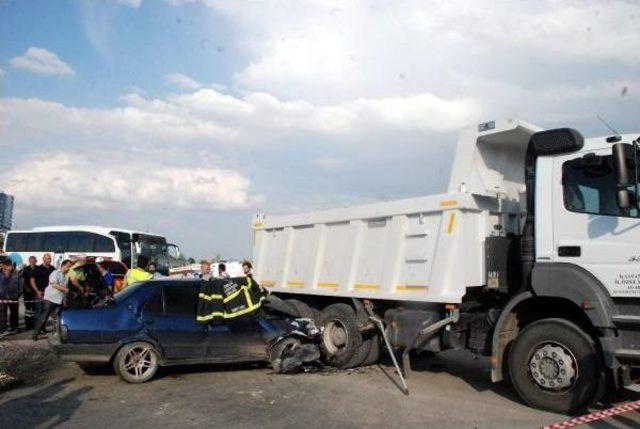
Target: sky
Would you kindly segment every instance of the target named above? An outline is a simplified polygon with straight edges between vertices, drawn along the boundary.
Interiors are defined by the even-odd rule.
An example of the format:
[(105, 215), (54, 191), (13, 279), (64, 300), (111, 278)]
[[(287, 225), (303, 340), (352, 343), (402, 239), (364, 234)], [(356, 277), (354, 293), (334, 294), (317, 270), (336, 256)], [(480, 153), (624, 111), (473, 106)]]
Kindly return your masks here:
[(351, 1), (79, 0), (0, 0), (0, 190), (16, 196), (15, 228), (62, 224), (101, 224), (161, 233), (193, 257), (251, 258), (251, 220), (254, 213), (283, 214), (438, 193), (446, 190), (458, 129), (497, 118), (520, 118), (544, 128), (572, 126), (588, 137), (611, 134), (598, 119), (598, 115), (623, 134), (640, 131), (640, 3), (632, 1)]

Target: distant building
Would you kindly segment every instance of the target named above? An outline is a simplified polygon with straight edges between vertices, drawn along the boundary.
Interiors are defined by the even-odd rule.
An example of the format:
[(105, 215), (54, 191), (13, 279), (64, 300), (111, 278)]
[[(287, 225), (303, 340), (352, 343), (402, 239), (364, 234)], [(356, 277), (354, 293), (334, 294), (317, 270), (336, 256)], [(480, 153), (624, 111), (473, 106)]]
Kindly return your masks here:
[(14, 197), (10, 195), (0, 192), (0, 231), (10, 230), (12, 226), (13, 216)]

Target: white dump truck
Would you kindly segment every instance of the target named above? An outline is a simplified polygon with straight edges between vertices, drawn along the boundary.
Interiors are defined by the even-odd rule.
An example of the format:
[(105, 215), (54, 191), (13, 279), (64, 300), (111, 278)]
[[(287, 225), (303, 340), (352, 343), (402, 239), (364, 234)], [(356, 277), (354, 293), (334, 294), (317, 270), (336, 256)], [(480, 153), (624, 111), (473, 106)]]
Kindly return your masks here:
[(352, 367), (376, 361), (379, 353), (379, 334), (371, 320), (376, 317), (384, 321), (387, 339), (398, 349), (435, 352), (456, 347), (491, 357), (493, 382), (509, 378), (520, 395), (531, 406), (563, 413), (576, 412), (597, 401), (609, 386), (638, 389), (640, 361), (640, 212), (638, 208), (638, 134), (585, 139), (574, 129), (543, 130), (521, 120), (495, 120), (460, 132), (447, 193), (443, 194), (285, 216), (256, 216), (253, 223), (255, 276), (259, 283), (288, 300), (302, 316), (313, 317), (324, 326), (322, 346), (329, 362), (338, 367)]

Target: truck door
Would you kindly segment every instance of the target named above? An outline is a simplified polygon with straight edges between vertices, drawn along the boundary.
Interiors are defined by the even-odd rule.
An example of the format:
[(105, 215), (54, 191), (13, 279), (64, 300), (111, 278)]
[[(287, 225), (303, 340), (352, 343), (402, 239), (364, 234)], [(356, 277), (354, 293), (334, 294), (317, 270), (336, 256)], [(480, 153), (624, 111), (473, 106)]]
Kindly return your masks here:
[[(613, 297), (640, 297), (640, 220), (636, 202), (632, 200), (631, 209), (619, 209), (616, 199), (616, 180), (610, 148), (605, 148), (587, 156), (573, 155), (554, 159), (553, 215), (553, 249), (551, 259), (556, 262), (572, 263), (581, 266), (594, 275), (609, 291)], [(634, 178), (633, 171), (629, 171), (629, 177)], [(546, 216), (543, 212), (536, 216)]]

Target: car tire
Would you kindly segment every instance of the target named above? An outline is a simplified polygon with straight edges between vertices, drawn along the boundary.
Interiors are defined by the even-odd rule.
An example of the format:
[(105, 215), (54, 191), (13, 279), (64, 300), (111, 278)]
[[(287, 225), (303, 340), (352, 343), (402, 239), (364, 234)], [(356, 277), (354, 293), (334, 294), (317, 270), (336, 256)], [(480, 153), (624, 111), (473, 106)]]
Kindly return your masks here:
[(125, 345), (118, 351), (114, 360), (114, 369), (121, 379), (127, 382), (136, 384), (149, 381), (156, 373), (159, 367), (160, 356), (154, 347), (150, 344), (145, 342), (134, 342)]
[(284, 372), (283, 364), (283, 358), (287, 350), (300, 346), (301, 342), (299, 339), (292, 337), (288, 337), (281, 340), (271, 347), (269, 351), (269, 363), (274, 372), (279, 374)]
[(343, 369), (348, 368), (354, 365), (354, 361), (360, 358), (360, 363), (365, 356), (356, 355), (362, 345), (362, 338), (358, 325), (356, 314), (352, 307), (343, 303), (336, 303), (328, 306), (321, 312), (321, 324), (323, 328), (321, 345), (321, 349), (325, 362), (332, 366)]
[(297, 317), (304, 318), (308, 318), (316, 321), (317, 314), (313, 310), (310, 306), (303, 302), (299, 300), (295, 299), (288, 299), (284, 301), (294, 310)]
[(606, 381), (601, 361), (595, 343), (591, 337), (575, 324), (563, 319), (543, 319), (526, 326), (515, 340), (510, 352), (508, 364), (511, 382), (522, 399), (529, 405), (536, 408), (563, 414), (573, 414), (586, 408), (598, 399), (598, 393), (602, 391), (602, 383)]

